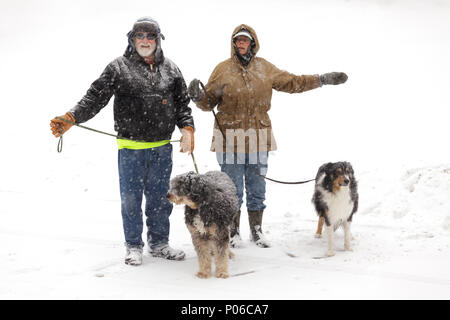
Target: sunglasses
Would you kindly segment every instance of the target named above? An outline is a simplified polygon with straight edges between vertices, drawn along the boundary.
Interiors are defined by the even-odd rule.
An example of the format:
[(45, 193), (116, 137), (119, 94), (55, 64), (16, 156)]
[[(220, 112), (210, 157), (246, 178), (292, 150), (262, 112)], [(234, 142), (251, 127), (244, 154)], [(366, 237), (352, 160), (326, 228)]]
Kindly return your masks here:
[(135, 34), (136, 39), (143, 40), (145, 38), (147, 38), (149, 40), (153, 40), (157, 38), (158, 37), (157, 34), (151, 33), (145, 33), (139, 32)]

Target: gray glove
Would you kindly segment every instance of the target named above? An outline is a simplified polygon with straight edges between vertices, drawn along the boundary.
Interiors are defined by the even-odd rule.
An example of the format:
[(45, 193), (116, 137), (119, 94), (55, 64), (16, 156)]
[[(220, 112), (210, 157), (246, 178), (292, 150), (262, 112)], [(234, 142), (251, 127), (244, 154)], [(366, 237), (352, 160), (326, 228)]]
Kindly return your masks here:
[(200, 80), (196, 79), (193, 79), (190, 83), (188, 87), (188, 94), (191, 99), (195, 102), (200, 100), (202, 97), (202, 91), (200, 87)]
[(320, 81), (322, 85), (336, 85), (344, 83), (347, 81), (348, 77), (345, 73), (339, 72), (332, 72), (330, 73), (326, 73), (319, 76)]

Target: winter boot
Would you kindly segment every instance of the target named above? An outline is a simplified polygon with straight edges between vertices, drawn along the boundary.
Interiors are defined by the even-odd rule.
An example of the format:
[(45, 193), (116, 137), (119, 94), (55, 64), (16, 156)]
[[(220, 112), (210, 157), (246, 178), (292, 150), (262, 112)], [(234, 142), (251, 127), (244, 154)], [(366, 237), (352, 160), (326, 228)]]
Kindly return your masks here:
[(230, 233), (230, 247), (234, 248), (241, 247), (242, 243), (241, 244), (242, 240), (239, 232), (240, 220), (240, 216), (241, 212), (239, 210), (234, 217), (231, 224)]
[(141, 265), (142, 263), (142, 258), (143, 252), (142, 248), (136, 247), (127, 247), (126, 249), (125, 264), (136, 266)]
[(154, 257), (158, 257), (170, 260), (175, 260), (179, 261), (184, 260), (185, 256), (185, 253), (181, 250), (174, 249), (172, 248), (167, 244), (163, 244), (163, 245), (157, 247), (153, 249), (149, 248), (149, 253)]
[(263, 211), (248, 211), (249, 223), (251, 234), (252, 239), (256, 244), (258, 246), (262, 248), (266, 248), (270, 247), (270, 245), (264, 237), (262, 230), (262, 221)]

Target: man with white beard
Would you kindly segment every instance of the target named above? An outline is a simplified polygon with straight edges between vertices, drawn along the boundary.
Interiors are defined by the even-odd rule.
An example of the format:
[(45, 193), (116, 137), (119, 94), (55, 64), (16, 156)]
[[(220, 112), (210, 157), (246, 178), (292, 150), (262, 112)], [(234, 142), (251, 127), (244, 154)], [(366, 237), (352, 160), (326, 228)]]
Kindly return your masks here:
[(170, 60), (164, 57), (161, 47), (161, 39), (165, 39), (157, 22), (149, 17), (144, 17), (137, 20), (128, 34), (128, 46), (124, 54), (109, 64), (99, 78), (91, 86), (84, 97), (71, 110), (61, 117), (69, 122), (54, 118), (50, 124), (52, 133), (57, 137), (65, 133), (74, 123), (79, 124), (89, 120), (108, 104), (110, 99), (114, 94), (114, 126), (118, 134), (118, 160), (121, 200), (121, 208), (126, 250), (125, 263), (131, 265), (141, 265), (144, 242), (142, 241), (143, 221), (141, 205), (144, 195), (146, 199), (145, 209), (147, 232), (147, 242), (151, 256), (175, 260), (183, 260), (185, 256), (183, 251), (171, 248), (168, 243), (170, 226), (169, 217), (172, 211), (172, 204), (166, 199), (172, 167), (172, 147), (170, 140), (176, 125), (182, 131), (181, 152), (193, 153), (194, 145), (194, 123), (189, 103), (185, 81), (178, 67)]

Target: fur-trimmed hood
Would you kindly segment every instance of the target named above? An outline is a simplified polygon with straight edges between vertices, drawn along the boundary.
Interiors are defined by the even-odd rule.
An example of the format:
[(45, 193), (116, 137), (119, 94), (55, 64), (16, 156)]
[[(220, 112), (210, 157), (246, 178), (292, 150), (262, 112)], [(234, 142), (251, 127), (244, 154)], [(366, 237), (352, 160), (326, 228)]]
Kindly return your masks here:
[(234, 41), (234, 36), (239, 32), (243, 30), (245, 30), (249, 32), (253, 39), (251, 43), (250, 49), (251, 53), (250, 63), (252, 59), (253, 60), (259, 50), (260, 46), (258, 38), (254, 29), (251, 27), (245, 24), (241, 24), (235, 28), (231, 36), (231, 55), (232, 59), (239, 59), (236, 51), (236, 47)]

